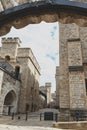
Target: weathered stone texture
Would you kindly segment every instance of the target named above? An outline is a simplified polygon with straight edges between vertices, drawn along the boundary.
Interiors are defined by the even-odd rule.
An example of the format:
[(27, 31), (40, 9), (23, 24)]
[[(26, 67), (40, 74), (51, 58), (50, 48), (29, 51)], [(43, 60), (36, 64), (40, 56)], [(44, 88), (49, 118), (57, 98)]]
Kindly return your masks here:
[(82, 66), (82, 52), (80, 39), (79, 41), (77, 40), (75, 41), (68, 42), (68, 66)]
[(87, 64), (83, 64), (84, 70), (85, 79), (87, 79)]
[[(9, 73), (4, 75), (3, 84), (1, 87), (5, 88), (0, 90), (2, 91), (6, 91), (6, 87), (8, 88), (8, 92), (12, 90), (10, 88), (14, 88), (12, 89), (15, 92), (11, 92), (10, 95), (13, 93), (17, 93), (14, 95), (18, 97), (17, 98), (15, 105), (15, 111), (13, 112), (20, 112), (25, 113), (27, 109), (27, 111), (36, 111), (39, 107), (38, 102), (39, 104), (39, 83), (40, 67), (33, 53), (30, 48), (19, 48), (20, 43), (21, 43), (19, 39), (17, 38), (3, 38), (2, 41), (2, 46), (0, 50), (0, 55), (4, 58), (0, 58), (0, 65), (2, 68), (4, 63), (6, 66), (5, 70), (3, 70)], [(20, 73), (19, 75), (21, 79), (20, 85), (16, 84), (16, 81), (14, 77), (12, 79), (11, 75), (12, 69), (15, 75), (16, 74), (17, 74)], [(10, 60), (6, 62), (5, 56), (9, 56), (10, 58)], [(20, 68), (19, 69), (16, 73), (16, 67)], [(3, 102), (0, 102), (2, 105), (3, 107)], [(6, 111), (6, 104), (4, 110)], [(11, 65), (12, 67), (9, 66), (9, 69), (8, 66), (9, 65)], [(3, 93), (6, 94), (6, 92)], [(6, 96), (5, 94), (4, 98)], [(2, 73), (1, 74), (2, 76)], [(1, 96), (2, 98), (2, 95)], [(3, 100), (4, 102), (4, 99)]]
[[(29, 48), (19, 48), (18, 50), (18, 54), (17, 61), (18, 59), (20, 66), (21, 64), (21, 79), (23, 82), (22, 81), (21, 97), (21, 104), (20, 102), (21, 107), (21, 111), (24, 112), (25, 112), (26, 108), (26, 103), (29, 104), (29, 109), (30, 111), (34, 111), (38, 109), (39, 105), (38, 106), (39, 100), (39, 85), (38, 83), (40, 71), (40, 66), (39, 66), (37, 61), (36, 61), (35, 57), (31, 51), (31, 49)], [(25, 78), (26, 76), (26, 80)]]
[[(9, 92), (13, 91), (15, 93), (15, 97), (14, 102), (13, 104), (9, 104), (15, 106), (13, 107), (13, 111), (16, 113), (18, 110), (19, 95), (20, 87), (20, 81), (16, 80), (10, 76), (10, 75), (5, 72), (2, 71), (4, 70), (0, 70), (0, 74), (2, 79), (2, 83), (1, 86), (2, 84), (1, 88), (0, 101), (0, 114), (4, 113), (3, 112), (4, 107), (5, 103), (4, 105), (5, 101), (5, 98)], [(4, 75), (1, 75), (2, 74)]]
[(82, 46), (82, 50), (83, 58), (83, 63), (87, 63), (87, 27), (81, 27), (79, 28), (80, 34), (80, 38)]
[(0, 0), (0, 11), (1, 13), (4, 9), (2, 4)]
[(69, 87), (70, 91), (70, 109), (82, 109), (86, 108), (86, 94), (85, 81), (84, 72), (76, 71), (74, 72), (69, 72), (69, 85), (70, 89)]
[(18, 0), (0, 0), (5, 11), (5, 9), (8, 9), (18, 5)]
[[(55, 10), (55, 14), (53, 10), (53, 13), (45, 13), (39, 14), (41, 15), (36, 14), (32, 16), (33, 15), (29, 16), (31, 15), (28, 16), (28, 14), (26, 17), (22, 16), (22, 13), (21, 16), (18, 18), (13, 19), (15, 20), (11, 19), (10, 23), (9, 21), (4, 24), (2, 21), (2, 23), (0, 31), (0, 36), (7, 34), (10, 30), (13, 25), (16, 29), (22, 28), (28, 25), (28, 24), (32, 24), (37, 23), (35, 24), (42, 22), (40, 21), (50, 22), (54, 22), (58, 21), (65, 24), (71, 23), (75, 23), (79, 25), (80, 26), (87, 26), (87, 17), (85, 16), (80, 15), (78, 14), (66, 12), (62, 12), (56, 13), (56, 12)], [(4, 11), (10, 8), (12, 8), (16, 6), (18, 6), (22, 4), (27, 3), (39, 1), (44, 1), (42, 0), (0, 0), (1, 3), (0, 8), (0, 12)], [(82, 0), (83, 1), (81, 2), (85, 2), (85, 0)], [(77, 0), (77, 1), (81, 1), (81, 0)], [(48, 2), (50, 2), (49, 0)]]
[(59, 90), (59, 104), (60, 108), (69, 108), (69, 104), (70, 106), (69, 101), (70, 100), (69, 97), (70, 99), (69, 95), (70, 97), (69, 92), (69, 79), (68, 75), (69, 77), (68, 62), (68, 55), (67, 40), (70, 39), (75, 38), (79, 38), (78, 26), (75, 24), (67, 24), (69, 25), (63, 24), (59, 24), (59, 30), (60, 34), (59, 45), (60, 52), (59, 59), (60, 65), (59, 63), (60, 69), (60, 78), (59, 85), (60, 83)]
[[(32, 64), (35, 64), (37, 71), (39, 70), (40, 72), (40, 66), (39, 66), (37, 61), (34, 55), (33, 54), (31, 49), (29, 48), (18, 48), (18, 50), (17, 57), (20, 58), (18, 57), (23, 58), (30, 58), (31, 61), (28, 61), (28, 65), (30, 66), (31, 70), (33, 70), (33, 74), (35, 73), (34, 65)], [(33, 69), (32, 68), (33, 66)], [(36, 74), (37, 74), (37, 73), (36, 72)]]
[(60, 40), (59, 44), (60, 48), (60, 54), (59, 58), (60, 62), (59, 69), (59, 82), (58, 86), (59, 90), (59, 107), (62, 108), (67, 108), (69, 107), (71, 109), (86, 109), (87, 107), (87, 99), (86, 95), (87, 90), (86, 86), (87, 78), (87, 28), (85, 27), (78, 27), (78, 26), (74, 24), (70, 24), (66, 25), (59, 24), (60, 31)]

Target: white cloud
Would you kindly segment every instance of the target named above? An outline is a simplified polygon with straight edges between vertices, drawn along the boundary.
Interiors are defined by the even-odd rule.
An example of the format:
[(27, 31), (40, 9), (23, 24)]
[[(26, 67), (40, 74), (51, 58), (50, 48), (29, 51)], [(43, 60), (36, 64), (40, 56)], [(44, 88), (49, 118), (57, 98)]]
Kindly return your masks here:
[(22, 42), (22, 47), (30, 47), (32, 50), (41, 68), (41, 72), (40, 85), (44, 85), (46, 81), (47, 82), (52, 82), (52, 91), (56, 90), (55, 89), (55, 77), (56, 67), (58, 64), (58, 54), (59, 50), (58, 50), (59, 48), (58, 43), (59, 39), (58, 34), (59, 36), (58, 31), (58, 23), (50, 23), (48, 24), (44, 22), (43, 22), (39, 24), (35, 24), (29, 25), (27, 27), (17, 30), (13, 28), (12, 29), (9, 34), (6, 35), (6, 37), (19, 37)]

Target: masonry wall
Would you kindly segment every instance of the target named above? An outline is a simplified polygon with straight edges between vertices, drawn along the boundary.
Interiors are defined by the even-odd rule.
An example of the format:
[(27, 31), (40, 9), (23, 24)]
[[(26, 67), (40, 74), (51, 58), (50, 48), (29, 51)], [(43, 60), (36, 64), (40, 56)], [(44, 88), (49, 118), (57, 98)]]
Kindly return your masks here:
[(19, 98), (20, 94), (19, 96), (20, 92), (20, 81), (16, 80), (13, 78), (7, 73), (0, 69), (0, 73), (2, 80), (2, 85), (0, 82), (1, 87), (0, 98), (0, 114), (2, 114), (3, 113), (4, 105), (5, 98), (8, 93), (12, 91), (15, 93), (15, 99), (17, 100), (14, 100), (14, 105), (13, 103), (14, 108), (13, 106), (13, 112), (17, 113), (18, 111), (19, 102)]
[(22, 83), (21, 92), (20, 110), (23, 114), (25, 112), (28, 107), (28, 111), (34, 111), (38, 110), (39, 106), (39, 77), (40, 73), (38, 68), (39, 68), (38, 64), (33, 54), (30, 49), (31, 48), (20, 48), (18, 49), (17, 60), (20, 66), (21, 78)]
[(60, 73), (60, 77), (59, 86), (60, 84), (59, 89), (59, 105), (61, 109), (64, 108), (64, 109), (68, 109), (70, 106), (70, 100), (69, 85), (69, 77), (68, 62), (68, 55), (67, 40), (73, 38), (79, 38), (79, 29), (77, 25), (75, 24), (71, 24), (65, 25), (67, 24), (60, 24), (59, 22), (59, 35), (60, 33), (59, 40), (59, 51), (60, 51), (59, 55), (60, 53), (59, 58)]
[[(12, 86), (14, 90), (14, 86), (15, 84), (15, 89), (17, 89), (20, 87), (19, 95), (17, 95), (18, 99), (15, 101), (18, 102), (18, 107), (17, 104), (15, 108), (19, 110), (17, 111), (20, 112), (25, 113), (27, 109), (27, 111), (34, 111), (38, 110), (39, 106), (39, 81), (40, 71), (40, 67), (34, 55), (33, 54), (32, 50), (29, 48), (19, 48), (21, 42), (19, 38), (3, 38), (2, 41), (2, 47), (0, 49), (0, 65), (3, 69), (3, 65), (7, 66), (4, 68), (7, 73), (7, 70), (9, 74), (7, 75), (9, 76), (12, 74), (14, 74), (15, 77), (16, 71), (15, 67), (16, 68), (17, 67), (19, 68), (19, 72), (16, 73), (19, 73), (18, 78), (20, 77), (20, 85), (18, 88), (18, 85), (14, 82), (12, 82), (13, 81), (11, 77), (11, 82), (10, 84), (10, 78), (6, 77), (6, 74), (4, 80), (3, 78), (4, 86), (4, 90), (5, 90), (7, 86), (9, 91)], [(10, 60), (8, 61), (6, 61), (5, 56), (10, 56)], [(17, 78), (16, 76), (14, 79), (14, 81), (16, 77)], [(4, 83), (6, 82), (7, 84)], [(2, 105), (2, 102), (1, 103)]]
[(62, 110), (62, 108), (79, 109), (86, 109), (87, 105), (86, 96), (86, 83), (85, 83), (87, 75), (87, 44), (86, 46), (87, 40), (87, 28), (83, 27), (79, 27), (75, 24), (69, 24), (67, 25), (63, 24), (59, 24), (60, 31), (60, 44), (59, 42), (60, 48), (60, 58), (59, 75), (59, 105)]

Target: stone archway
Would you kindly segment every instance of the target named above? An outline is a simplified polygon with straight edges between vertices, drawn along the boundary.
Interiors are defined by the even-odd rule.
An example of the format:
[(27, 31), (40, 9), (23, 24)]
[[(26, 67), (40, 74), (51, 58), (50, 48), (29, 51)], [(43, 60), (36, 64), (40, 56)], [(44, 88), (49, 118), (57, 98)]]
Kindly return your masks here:
[[(6, 7), (7, 8), (0, 13), (0, 27), (2, 28), (0, 29), (0, 36), (2, 36), (8, 33), (10, 30), (12, 26), (18, 29), (23, 27), (29, 24), (40, 23), (43, 20), (47, 22), (55, 22), (55, 21), (59, 21), (60, 23), (66, 24), (75, 23), (78, 24), (79, 26), (84, 26), (84, 27), (87, 27), (87, 3), (80, 3), (80, 2), (68, 1), (63, 3), (63, 0), (61, 4), (61, 1), (58, 0), (51, 0), (46, 2), (45, 0), (41, 2), (36, 2), (36, 3), (27, 3), (25, 2), (25, 4), (20, 6), (16, 6), (16, 7), (14, 6), (14, 8), (10, 8), (9, 9)], [(82, 60), (79, 59), (82, 58), (82, 55), (80, 54), (80, 51), (79, 51), (78, 56), (76, 60), (72, 57), (72, 59), (73, 61), (78, 61), (79, 60), (81, 61), (80, 64), (76, 65), (75, 64), (74, 65), (69, 63), (71, 63), (70, 57), (64, 57), (66, 54), (68, 56), (71, 51), (67, 51), (67, 49), (66, 49), (66, 43), (68, 43), (68, 48), (70, 48), (70, 44), (72, 44), (72, 48), (71, 49), (75, 50), (75, 49), (73, 49), (75, 47), (75, 48), (79, 48), (80, 47), (81, 48), (81, 42), (85, 42), (83, 41), (84, 38), (81, 38), (81, 40), (80, 40), (79, 35), (81, 33), (84, 31), (82, 29), (77, 29), (77, 27), (74, 28), (74, 24), (72, 25), (73, 27), (72, 32), (71, 29), (72, 27), (68, 27), (68, 29), (67, 29), (67, 26), (66, 25), (60, 25), (61, 26), (61, 33), (64, 33), (64, 35), (62, 35), (62, 38), (60, 38), (61, 39), (60, 48), (62, 52), (65, 52), (63, 54), (62, 53), (60, 57), (62, 59), (61, 66), (62, 68), (64, 68), (64, 70), (60, 68), (60, 78), (65, 80), (62, 80), (62, 82), (60, 82), (64, 84), (64, 88), (62, 87), (62, 84), (60, 85), (60, 91), (62, 90), (60, 95), (61, 108), (67, 108), (75, 106), (77, 103), (80, 103), (77, 106), (83, 104), (84, 106), (85, 103), (83, 104), (83, 102), (87, 102), (85, 101), (86, 93), (85, 94), (81, 94), (81, 95), (84, 95), (84, 96), (81, 96), (82, 98), (81, 102), (79, 102), (79, 98), (78, 98), (78, 101), (76, 100), (77, 98), (74, 98), (75, 100), (73, 100), (73, 96), (71, 98), (70, 95), (68, 94), (69, 92), (68, 91), (69, 89), (67, 89), (71, 87), (71, 90), (70, 91), (73, 92), (73, 95), (74, 95), (74, 91), (72, 91), (72, 87), (76, 85), (71, 84), (71, 86), (70, 87), (68, 87), (68, 82), (69, 81), (67, 77), (69, 74), (68, 72), (70, 71), (70, 77), (71, 77), (70, 82), (72, 82), (71, 80), (73, 76), (74, 75), (78, 77), (79, 76), (79, 74), (75, 72), (75, 71), (79, 71), (80, 72), (80, 76), (82, 74), (82, 76), (84, 76), (82, 70), (83, 69), (83, 64), (85, 65), (84, 67), (86, 67), (87, 65), (86, 65), (87, 63), (83, 63)], [(68, 29), (71, 31), (71, 35), (70, 35), (70, 32), (68, 31)], [(75, 103), (75, 105), (72, 106), (69, 106)], [(76, 44), (74, 44), (74, 47), (72, 43), (75, 43), (76, 42)], [(78, 51), (74, 52), (74, 55)], [(80, 94), (78, 93), (78, 97), (81, 97), (79, 96)], [(64, 57), (65, 59), (63, 59), (61, 57)], [(66, 29), (64, 32), (64, 28)], [(79, 32), (78, 30), (80, 30), (80, 33)], [(69, 32), (69, 33), (66, 33), (66, 32)], [(84, 37), (87, 37), (84, 35)], [(84, 59), (84, 62), (85, 62), (85, 59)], [(78, 63), (78, 62), (75, 62), (75, 63)], [(79, 84), (79, 82), (76, 83)], [(85, 89), (85, 86), (84, 86), (84, 89)], [(84, 100), (83, 100), (83, 97), (84, 97)], [(69, 102), (69, 101), (72, 101), (72, 102)], [(68, 36), (70, 36), (69, 38)], [(64, 37), (65, 39), (63, 39)], [(77, 42), (79, 43), (77, 44)], [(85, 53), (87, 53), (84, 51)], [(72, 54), (70, 54), (71, 56)], [(77, 68), (79, 68), (79, 70)], [(63, 72), (65, 72), (64, 74)], [(83, 88), (81, 88), (83, 90)], [(63, 97), (62, 95), (64, 95)], [(77, 102), (75, 103), (75, 101)], [(12, 1), (12, 0), (9, 1)], [(73, 89), (74, 90), (75, 88)], [(79, 91), (76, 91), (79, 92)], [(71, 72), (72, 71), (72, 73)], [(67, 76), (66, 75), (67, 74)], [(66, 87), (65, 86), (66, 85)]]
[(83, 26), (86, 27), (87, 25), (87, 3), (77, 2), (75, 2), (80, 0), (69, 1), (71, 0), (62, 1), (60, 0), (33, 0), (20, 0), (20, 2), (14, 1), (13, 3), (13, 0), (9, 0), (9, 2), (6, 0), (0, 0), (1, 5), (0, 6), (0, 36), (2, 36), (10, 32), (11, 27), (15, 27), (17, 29), (22, 28), (28, 25), (28, 24), (32, 24), (39, 23), (42, 21), (50, 22), (54, 22), (58, 21), (65, 24), (71, 23), (75, 23), (79, 25), (79, 26)]
[(8, 92), (4, 99), (3, 113), (4, 114), (9, 115), (14, 112), (14, 108), (16, 103), (16, 95), (14, 91), (12, 90)]

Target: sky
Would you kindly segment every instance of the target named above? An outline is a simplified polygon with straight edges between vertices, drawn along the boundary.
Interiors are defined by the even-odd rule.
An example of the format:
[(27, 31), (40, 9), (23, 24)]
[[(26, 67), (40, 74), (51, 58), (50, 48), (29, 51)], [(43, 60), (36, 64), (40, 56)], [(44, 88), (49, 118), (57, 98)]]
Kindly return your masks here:
[[(2, 37), (19, 37), (21, 41), (22, 42), (21, 47), (30, 47), (32, 49), (33, 53), (35, 56), (39, 64), (41, 69), (41, 73), (40, 80), (39, 82), (40, 86), (44, 86), (46, 82), (51, 82), (52, 85), (51, 89), (53, 93), (56, 89), (55, 76), (56, 70), (56, 66), (60, 65), (59, 64), (59, 31), (58, 22), (52, 23), (47, 23), (42, 21), (41, 23), (37, 24), (30, 24), (27, 26), (21, 29), (16, 29), (12, 27), (11, 32), (6, 35)], [(0, 39), (1, 41), (1, 37)]]

